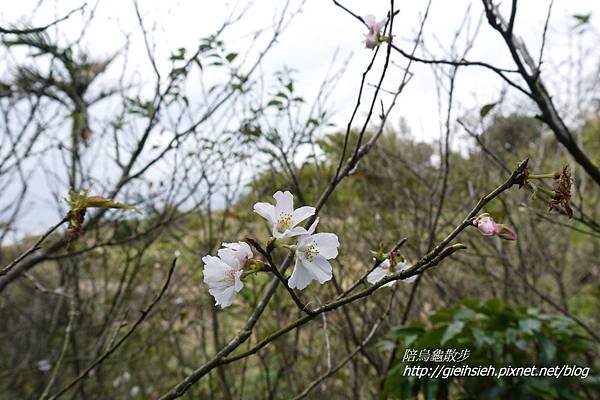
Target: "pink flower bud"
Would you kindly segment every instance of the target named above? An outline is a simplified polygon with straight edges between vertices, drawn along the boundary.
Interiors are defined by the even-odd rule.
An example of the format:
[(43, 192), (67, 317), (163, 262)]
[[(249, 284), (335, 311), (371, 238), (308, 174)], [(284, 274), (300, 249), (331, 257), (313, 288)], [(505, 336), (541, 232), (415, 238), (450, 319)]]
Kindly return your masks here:
[(508, 240), (517, 241), (517, 233), (507, 226), (503, 224), (497, 224), (489, 214), (485, 213), (479, 216), (474, 220), (474, 224), (478, 229), (482, 235), (487, 236), (498, 236), (503, 239)]
[(498, 235), (500, 231), (499, 225), (492, 219), (492, 217), (487, 214), (483, 214), (477, 218), (475, 222), (478, 229), (482, 235), (487, 236), (491, 236)]

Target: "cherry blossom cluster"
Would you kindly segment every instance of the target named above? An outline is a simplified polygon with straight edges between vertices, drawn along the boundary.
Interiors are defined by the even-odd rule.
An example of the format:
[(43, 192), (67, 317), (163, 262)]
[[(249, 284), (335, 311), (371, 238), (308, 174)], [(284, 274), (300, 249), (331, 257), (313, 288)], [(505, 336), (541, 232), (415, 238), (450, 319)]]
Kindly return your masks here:
[[(223, 308), (230, 306), (233, 302), (235, 295), (243, 289), (245, 276), (264, 271), (275, 273), (292, 289), (303, 290), (314, 280), (322, 284), (332, 279), (333, 271), (330, 261), (338, 256), (339, 239), (335, 233), (315, 233), (319, 220), (317, 216), (314, 221), (307, 229), (299, 224), (314, 216), (316, 211), (315, 207), (305, 206), (294, 209), (293, 195), (288, 191), (278, 191), (273, 196), (275, 204), (259, 202), (254, 205), (254, 211), (267, 220), (271, 227), (271, 237), (265, 253), (260, 246), (256, 248), (266, 257), (269, 264), (255, 258), (249, 244), (245, 242), (223, 243), (216, 256), (208, 255), (202, 258), (204, 266), (204, 281), (217, 304)], [(402, 257), (390, 256), (378, 264), (366, 277), (367, 282), (375, 284), (385, 277), (407, 270), (412, 266)], [(496, 223), (489, 214), (483, 214), (472, 221), (483, 236), (498, 236), (507, 240), (517, 240), (517, 234), (505, 225)], [(274, 248), (288, 249), (294, 256), (294, 269), (287, 280), (279, 274), (269, 255)], [(407, 283), (415, 282), (417, 275), (402, 280)], [(394, 285), (396, 281), (391, 281), (381, 287), (388, 287)], [(258, 246), (252, 239), (247, 240), (255, 246)]]
[(216, 304), (224, 308), (231, 305), (235, 296), (244, 286), (241, 278), (243, 270), (248, 264), (253, 255), (250, 246), (244, 242), (238, 242), (236, 243), (223, 243), (223, 247), (218, 252), (218, 256), (206, 255), (202, 260), (204, 264), (204, 281), (209, 288), (209, 293), (215, 298)]
[[(293, 252), (295, 261), (292, 273), (286, 284), (293, 289), (305, 289), (314, 279), (322, 284), (332, 279), (332, 267), (329, 260), (336, 258), (338, 254), (339, 241), (337, 235), (330, 233), (315, 233), (319, 221), (318, 216), (308, 229), (298, 225), (314, 215), (316, 211), (314, 207), (305, 206), (294, 209), (292, 193), (279, 191), (274, 194), (275, 204), (261, 202), (254, 204), (254, 211), (268, 221), (271, 226), (272, 237), (270, 241), (276, 247), (285, 248)], [(244, 286), (243, 278), (248, 274), (265, 270), (263, 261), (253, 259), (253, 254), (249, 245), (243, 241), (236, 243), (224, 243), (222, 248), (218, 251), (217, 256), (208, 255), (203, 257), (204, 269), (204, 281), (209, 288), (209, 293), (216, 299), (216, 304), (224, 308), (232, 304), (235, 294), (241, 291)]]

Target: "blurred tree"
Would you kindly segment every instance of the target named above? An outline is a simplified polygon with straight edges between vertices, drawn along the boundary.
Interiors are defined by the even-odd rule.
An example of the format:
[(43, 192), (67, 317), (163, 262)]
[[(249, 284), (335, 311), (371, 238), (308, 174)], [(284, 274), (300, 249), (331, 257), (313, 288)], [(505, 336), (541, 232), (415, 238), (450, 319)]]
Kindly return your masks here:
[(68, 47), (62, 48), (54, 42), (50, 38), (44, 31), (16, 36), (16, 38), (3, 40), (6, 47), (25, 46), (35, 52), (34, 57), (47, 56), (50, 66), (45, 70), (32, 66), (18, 66), (12, 85), (20, 96), (36, 96), (45, 97), (62, 105), (68, 110), (71, 116), (71, 128), (69, 186), (71, 190), (77, 191), (81, 189), (78, 185), (78, 165), (80, 158), (82, 144), (86, 145), (91, 138), (92, 132), (90, 125), (88, 107), (114, 94), (117, 91), (106, 88), (94, 97), (90, 96), (89, 89), (96, 79), (106, 71), (114, 57), (100, 60), (94, 60), (88, 55), (80, 51), (75, 54), (74, 47)]
[(534, 118), (517, 114), (512, 114), (507, 116), (495, 115), (489, 127), (481, 134), (483, 143), (489, 148), (506, 153), (514, 154), (518, 157), (527, 152), (529, 147), (537, 145), (542, 137), (542, 123), (538, 120)]

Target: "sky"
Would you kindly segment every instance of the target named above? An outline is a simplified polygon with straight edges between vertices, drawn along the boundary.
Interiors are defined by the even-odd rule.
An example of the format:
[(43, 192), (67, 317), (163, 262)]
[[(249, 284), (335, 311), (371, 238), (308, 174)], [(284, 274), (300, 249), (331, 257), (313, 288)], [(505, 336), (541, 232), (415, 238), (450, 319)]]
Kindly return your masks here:
[[(262, 65), (266, 78), (286, 66), (295, 69), (294, 77), (305, 99), (314, 98), (322, 81), (330, 70), (344, 72), (330, 99), (329, 107), (334, 111), (333, 121), (338, 128), (345, 127), (355, 102), (361, 75), (372, 56), (372, 51), (364, 48), (365, 27), (329, 0), (307, 0)], [(555, 99), (560, 107), (571, 108), (579, 94), (572, 80), (576, 77), (594, 73), (596, 65), (575, 66), (570, 61), (593, 49), (598, 39), (597, 31), (600, 20), (600, 2), (585, 0), (555, 0), (549, 26), (545, 54), (544, 77), (557, 95)], [(110, 56), (130, 43), (126, 69), (141, 83), (152, 81), (153, 72), (147, 56), (133, 1), (123, 0), (88, 1), (83, 13), (78, 12), (51, 29), (50, 33), (59, 32), (63, 41), (72, 41), (79, 37), (83, 24), (87, 28), (80, 42), (95, 56)], [(171, 65), (168, 59), (173, 50), (182, 47), (194, 50), (199, 39), (213, 33), (232, 9), (241, 9), (247, 1), (178, 0), (174, 1), (139, 0), (139, 6), (146, 28), (154, 31), (152, 38), (160, 70), (167, 73)], [(432, 68), (425, 65), (413, 64), (410, 71), (414, 74), (388, 121), (394, 126), (399, 126), (403, 118), (416, 138), (426, 141), (438, 139), (447, 97), (439, 95), (437, 83)], [(425, 52), (419, 51), (419, 56), (442, 58), (449, 54), (455, 31), (464, 19), (465, 11), (470, 8), (469, 30), (474, 31), (483, 12), (480, 1), (458, 0), (432, 0), (429, 17), (425, 26), (423, 41)], [(497, 101), (504, 85), (495, 75), (481, 68), (470, 67), (459, 72), (454, 99), (456, 107), (453, 118), (477, 115), (481, 105)], [(86, 3), (80, 0), (2, 0), (7, 4), (0, 9), (0, 26), (43, 25), (63, 16)], [(255, 0), (243, 18), (226, 31), (224, 38), (229, 49), (242, 51), (247, 48), (252, 32), (270, 27), (285, 3), (281, 0)], [(533, 54), (538, 55), (549, 0), (521, 0), (514, 31), (522, 37)], [(412, 48), (427, 1), (394, 1), (399, 12), (394, 23), (395, 43), (408, 52)], [(483, 21), (468, 58), (513, 69), (508, 52), (497, 34)], [(360, 16), (373, 14), (379, 18), (383, 18), (389, 7), (388, 0), (343, 0), (343, 4)], [(382, 88), (394, 90), (401, 80), (406, 61), (394, 54), (393, 63)], [(576, 22), (572, 15), (591, 13), (592, 34), (576, 35), (572, 29)], [(504, 107), (508, 109), (526, 109), (527, 101), (516, 95)], [(46, 218), (29, 218), (28, 226), (37, 229), (47, 225)], [(108, 70), (105, 80), (117, 80), (122, 68), (117, 66)], [(11, 72), (12, 65), (6, 60), (0, 63), (0, 76)], [(460, 146), (465, 137), (457, 134), (453, 139), (453, 146)], [(293, 11), (300, 7), (301, 1), (292, 0), (288, 9)], [(370, 85), (375, 84), (379, 75), (375, 73), (366, 81)], [(465, 37), (460, 37), (457, 48), (460, 53), (465, 43)], [(500, 5), (506, 16), (510, 0)], [(16, 58), (26, 59), (29, 54), (21, 53)], [(87, 22), (91, 12), (95, 14), (91, 24)], [(383, 95), (383, 101), (389, 101), (389, 95)]]
[[(265, 72), (288, 66), (298, 71), (295, 76), (308, 97), (315, 94), (321, 81), (330, 67), (332, 59), (337, 53), (337, 66), (341, 68), (343, 61), (351, 57), (348, 67), (332, 98), (333, 108), (337, 110), (335, 122), (343, 126), (348, 119), (356, 94), (360, 75), (371, 57), (371, 50), (365, 49), (362, 42), (365, 29), (360, 23), (328, 0), (307, 0), (302, 10), (292, 22), (265, 63)], [(244, 5), (245, 1), (178, 0), (174, 1), (140, 0), (139, 4), (147, 27), (157, 26), (156, 43), (157, 55), (162, 56), (163, 68), (167, 69), (169, 52), (178, 47), (194, 48), (200, 37), (205, 37), (215, 31), (231, 9)], [(140, 77), (151, 75), (132, 0), (102, 0), (97, 3), (88, 0), (86, 11), (94, 10), (95, 15), (83, 41), (94, 54), (112, 54), (124, 45), (126, 34), (131, 39), (129, 62), (133, 62)], [(407, 119), (414, 132), (425, 140), (439, 136), (439, 121), (431, 117), (431, 111), (437, 109), (438, 102), (434, 76), (429, 66), (413, 65), (414, 77), (401, 98), (392, 122), (401, 116)], [(471, 5), (473, 28), (483, 11), (479, 1), (459, 0), (433, 0), (424, 36), (428, 51), (438, 56), (446, 55), (455, 30), (462, 20), (466, 9)], [(565, 37), (574, 22), (572, 15), (592, 13), (591, 23), (597, 28), (595, 16), (600, 14), (600, 2), (585, 0), (555, 0), (545, 58), (558, 63), (569, 57), (569, 45)], [(84, 4), (82, 0), (43, 0), (33, 15), (39, 0), (22, 0), (0, 10), (0, 22), (4, 25), (18, 23), (45, 24)], [(459, 74), (459, 91), (455, 97), (466, 110), (497, 100), (502, 83), (489, 72), (479, 68), (471, 68)], [(235, 24), (225, 37), (229, 46), (243, 48), (250, 32), (269, 26), (284, 2), (280, 0), (256, 0), (241, 21)], [(534, 54), (538, 53), (548, 4), (547, 0), (521, 0), (515, 31), (523, 37)], [(400, 11), (395, 21), (396, 41), (406, 50), (410, 49), (427, 1), (395, 1)], [(469, 58), (512, 67), (511, 61), (497, 34), (484, 23)], [(359, 15), (373, 14), (383, 18), (389, 6), (389, 1), (345, 0), (343, 4)], [(60, 24), (60, 30), (68, 37), (78, 37), (82, 24), (82, 14), (78, 13)], [(389, 88), (393, 89), (402, 72), (400, 68), (395, 68), (390, 77)], [(301, 2), (292, 0), (290, 10), (296, 9)]]

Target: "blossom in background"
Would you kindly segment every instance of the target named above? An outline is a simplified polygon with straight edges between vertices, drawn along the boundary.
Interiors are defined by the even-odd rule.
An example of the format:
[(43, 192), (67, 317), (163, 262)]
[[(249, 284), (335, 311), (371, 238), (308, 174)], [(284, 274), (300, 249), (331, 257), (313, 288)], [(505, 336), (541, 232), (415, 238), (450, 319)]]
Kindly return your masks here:
[(475, 219), (474, 224), (483, 236), (498, 236), (503, 239), (507, 240), (516, 241), (518, 237), (516, 232), (507, 226), (503, 224), (499, 224), (495, 222), (493, 218), (489, 214), (485, 213)]
[(273, 196), (276, 201), (275, 207), (271, 204), (263, 202), (259, 202), (254, 205), (254, 211), (270, 222), (273, 226), (272, 235), (278, 239), (292, 237), (310, 233), (305, 228), (296, 226), (301, 222), (314, 215), (315, 211), (315, 207), (304, 206), (294, 210), (293, 203), (293, 195), (288, 191), (283, 192), (277, 191)]
[(231, 305), (234, 297), (244, 286), (241, 280), (241, 276), (243, 269), (247, 262), (253, 255), (249, 245), (244, 242), (239, 242), (235, 243), (224, 243), (222, 248), (218, 251), (218, 256), (206, 255), (202, 260), (204, 264), (204, 281), (209, 288), (209, 293), (215, 298), (216, 304), (224, 308)]
[(330, 233), (323, 233), (311, 234), (314, 229), (314, 223), (308, 234), (299, 237), (295, 253), (295, 264), (293, 272), (288, 281), (289, 288), (305, 289), (313, 280), (317, 280), (322, 284), (332, 278), (332, 268), (329, 260), (334, 259), (338, 254), (339, 241), (337, 235)]
[(43, 359), (37, 362), (37, 366), (40, 371), (45, 372), (49, 371), (52, 367), (52, 365), (49, 360), (45, 359)]
[(366, 48), (373, 49), (378, 46), (381, 42), (380, 33), (381, 29), (385, 26), (386, 18), (378, 22), (375, 16), (371, 15), (367, 15), (364, 19), (368, 29), (368, 32), (365, 36), (365, 44)]
[[(372, 271), (367, 275), (367, 281), (372, 284), (374, 284), (378, 282), (385, 277), (391, 275), (395, 273), (400, 272), (407, 270), (410, 266), (407, 262), (403, 261), (396, 264), (393, 270), (390, 268), (391, 264), (389, 259), (387, 259), (382, 262)], [(418, 275), (414, 275), (402, 280), (402, 281), (407, 283), (411, 283), (415, 281)], [(395, 284), (397, 281), (391, 281), (381, 286), (384, 287), (389, 287)]]

